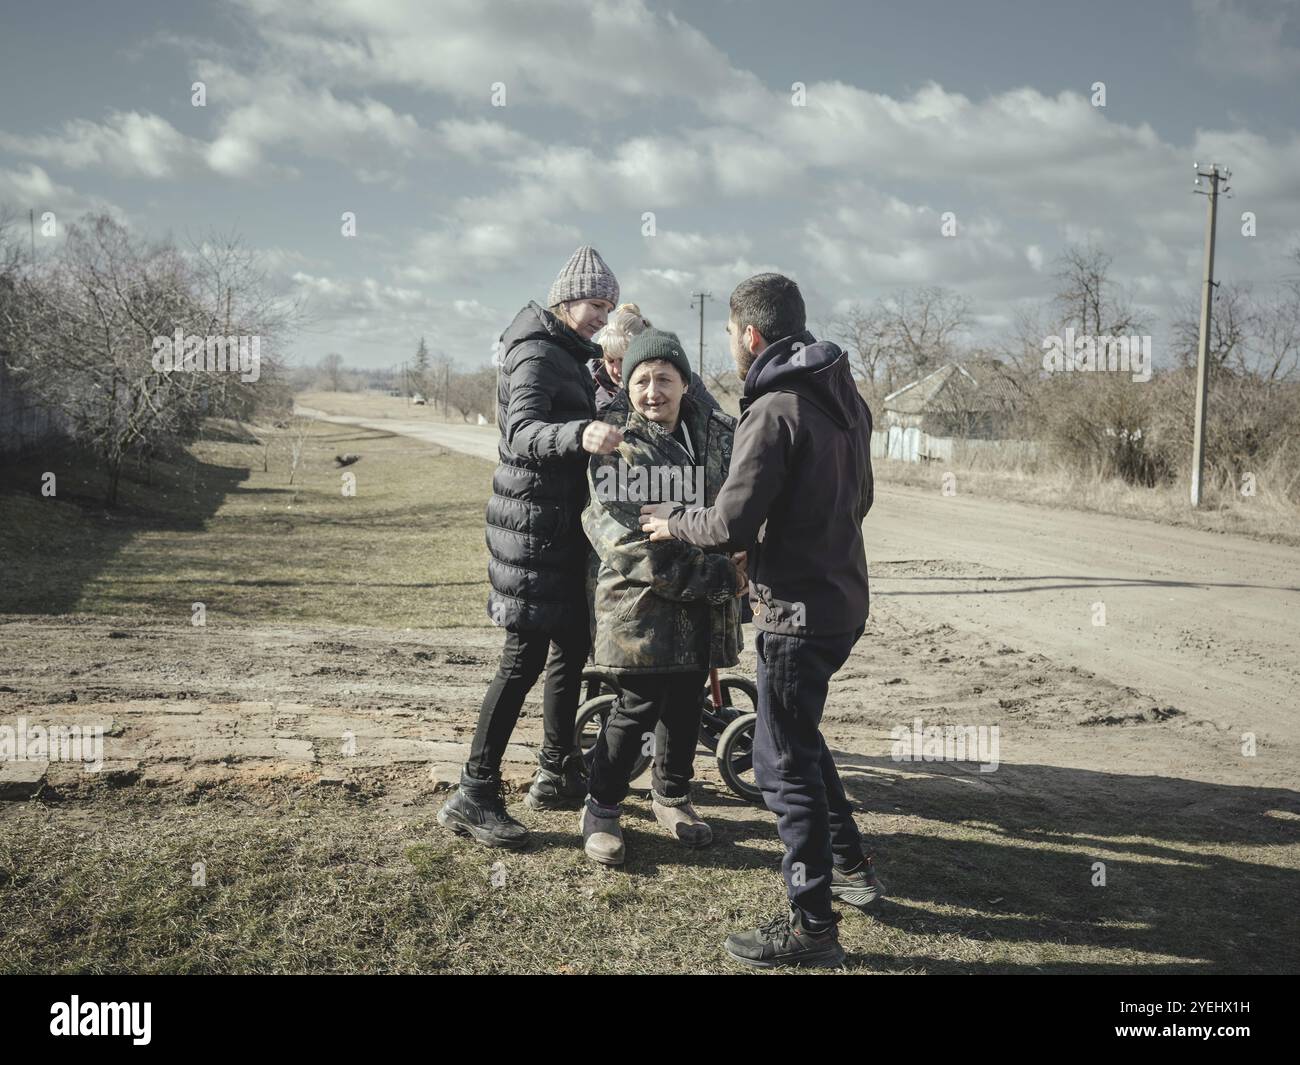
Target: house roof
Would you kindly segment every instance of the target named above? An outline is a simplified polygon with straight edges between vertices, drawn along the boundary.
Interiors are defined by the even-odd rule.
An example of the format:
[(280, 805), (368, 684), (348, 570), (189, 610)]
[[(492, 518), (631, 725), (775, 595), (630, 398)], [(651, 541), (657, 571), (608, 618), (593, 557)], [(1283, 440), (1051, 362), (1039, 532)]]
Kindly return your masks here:
[(1015, 407), (1021, 398), (1022, 392), (999, 360), (986, 358), (947, 363), (923, 377), (904, 386), (884, 398), (885, 409), (909, 414), (1000, 411)]

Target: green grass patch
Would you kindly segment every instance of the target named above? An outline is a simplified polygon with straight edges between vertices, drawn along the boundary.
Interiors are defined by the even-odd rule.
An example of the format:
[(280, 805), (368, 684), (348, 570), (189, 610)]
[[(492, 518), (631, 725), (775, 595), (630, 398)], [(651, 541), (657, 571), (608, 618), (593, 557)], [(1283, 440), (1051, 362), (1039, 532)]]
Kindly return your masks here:
[[(643, 802), (633, 801), (624, 817), (630, 860), (622, 870), (595, 866), (579, 850), (575, 814), (516, 811), (535, 834), (532, 849), (516, 853), (492, 851), (449, 836), (434, 823), (433, 808), (379, 813), (344, 797), (305, 798), (254, 814), (233, 802), (125, 810), (91, 819), (52, 819), (35, 804), (0, 820), (0, 971), (54, 973), (505, 973), (703, 973), (736, 971), (720, 951), (725, 934), (763, 922), (782, 906), (778, 844), (769, 815), (729, 800), (699, 804), (718, 836), (713, 847), (690, 852), (658, 833)], [(1294, 964), (1294, 945), (1286, 940), (1289, 870), (1248, 863), (1223, 848), (1170, 849), (1168, 842), (1139, 838), (1107, 841), (1110, 886), (1094, 888), (1088, 878), (1098, 841), (1057, 836), (1039, 841), (1009, 820), (1002, 833), (972, 824), (894, 818), (875, 840), (891, 896), (874, 919), (847, 908), (840, 929), (851, 972), (948, 973), (1279, 972)], [(193, 883), (200, 861), (206, 882)]]
[[(253, 427), (251, 437), (232, 432), (196, 443), (176, 458), (155, 462), (147, 473), (131, 464), (124, 475), (117, 508), (104, 508), (105, 476), (86, 455), (71, 449), (23, 458), (0, 471), (0, 522), (6, 530), (6, 570), (0, 590), (0, 613), (109, 615), (189, 619), (193, 602), (203, 602), (209, 616), (270, 622), (326, 622), (396, 628), (486, 626), (487, 556), (483, 533), (484, 507), (490, 491), (492, 464), (386, 433), (314, 422), (292, 485), (284, 435), (269, 427)], [(361, 454), (361, 461), (343, 471), (334, 466), (335, 454)], [(40, 494), (45, 473), (55, 474), (56, 495)], [(355, 475), (355, 496), (344, 495), (344, 472)]]

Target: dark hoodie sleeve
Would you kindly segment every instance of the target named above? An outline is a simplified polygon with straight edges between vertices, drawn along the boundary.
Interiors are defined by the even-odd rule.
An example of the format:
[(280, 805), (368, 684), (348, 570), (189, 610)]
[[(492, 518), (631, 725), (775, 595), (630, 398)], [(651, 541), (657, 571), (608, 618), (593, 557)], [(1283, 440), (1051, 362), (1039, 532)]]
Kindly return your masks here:
[(793, 441), (791, 427), (774, 403), (761, 401), (752, 406), (737, 428), (728, 476), (712, 507), (677, 511), (669, 520), (668, 528), (675, 538), (702, 548), (721, 547), (736, 550), (747, 550), (756, 542), (759, 529), (766, 520), (772, 504), (785, 486)]
[(557, 379), (554, 370), (549, 364), (549, 353), (542, 347), (524, 357), (511, 369), (505, 435), (507, 444), (515, 454), (538, 460), (557, 459), (582, 453), (582, 435), (590, 420), (555, 422), (547, 420), (553, 406), (549, 382)]

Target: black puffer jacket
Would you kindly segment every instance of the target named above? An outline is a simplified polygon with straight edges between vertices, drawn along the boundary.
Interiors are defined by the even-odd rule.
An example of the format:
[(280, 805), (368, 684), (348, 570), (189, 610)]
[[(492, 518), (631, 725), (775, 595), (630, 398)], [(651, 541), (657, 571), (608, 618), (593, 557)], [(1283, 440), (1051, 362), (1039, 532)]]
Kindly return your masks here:
[(488, 613), (495, 623), (511, 630), (551, 630), (587, 624), (585, 569), (589, 547), (580, 522), (587, 495), (587, 455), (581, 445), (582, 432), (595, 417), (594, 386), (587, 363), (601, 352), (599, 346), (583, 339), (543, 308), (531, 300), (501, 337), (498, 388), (499, 461), (486, 514), (486, 540), (490, 555)]

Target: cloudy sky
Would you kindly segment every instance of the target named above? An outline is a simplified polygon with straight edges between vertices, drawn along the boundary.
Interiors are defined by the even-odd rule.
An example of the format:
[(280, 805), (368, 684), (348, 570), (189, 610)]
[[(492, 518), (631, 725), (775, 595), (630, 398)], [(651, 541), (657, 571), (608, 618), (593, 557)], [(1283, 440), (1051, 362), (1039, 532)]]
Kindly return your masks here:
[[(747, 274), (777, 268), (800, 281), (814, 322), (900, 287), (936, 283), (970, 297), (978, 319), (970, 341), (997, 344), (1019, 305), (1050, 294), (1052, 260), (1066, 243), (1090, 239), (1114, 255), (1116, 276), (1155, 320), (1157, 365), (1167, 315), (1199, 282), (1205, 200), (1192, 194), (1193, 160), (1227, 162), (1235, 178), (1219, 219), (1219, 278), (1268, 282), (1286, 273), (1285, 252), (1300, 240), (1300, 4), (1295, 0), (1166, 0), (1044, 4), (1022, 0), (909, 0), (905, 3), (744, 0), (237, 0), (67, 4), (49, 0), (7, 14), (0, 42), (0, 203), (69, 220), (88, 210), (107, 210), (148, 236), (237, 230), (262, 253), (284, 292), (304, 298), (311, 318), (292, 349), (301, 362), (337, 350), (352, 364), (385, 367), (409, 358), (421, 333), (466, 368), (487, 362), (494, 339), (528, 298), (539, 299), (576, 245), (593, 243), (655, 324), (696, 336), (690, 293), (701, 286), (720, 299), (707, 307), (706, 342), (722, 353), (725, 297)], [(1257, 236), (1241, 236), (1241, 212), (1256, 213)], [(343, 212), (356, 214), (356, 236), (341, 235)], [(205, 84), (206, 107), (192, 106), (193, 82)], [(940, 231), (946, 211), (956, 214), (956, 236)], [(1094, 82), (1105, 83), (1105, 107), (1092, 104)]]

